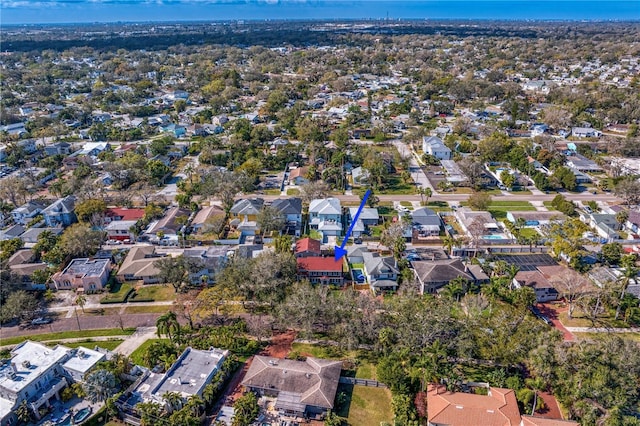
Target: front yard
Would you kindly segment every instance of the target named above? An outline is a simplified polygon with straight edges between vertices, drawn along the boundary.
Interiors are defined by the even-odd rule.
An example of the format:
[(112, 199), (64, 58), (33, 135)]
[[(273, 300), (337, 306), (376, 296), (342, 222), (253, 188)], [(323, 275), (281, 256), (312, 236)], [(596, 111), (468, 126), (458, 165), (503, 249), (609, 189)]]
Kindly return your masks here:
[(144, 285), (137, 288), (134, 295), (129, 298), (129, 302), (144, 301), (170, 301), (174, 300), (176, 296), (175, 290), (172, 285), (158, 284), (153, 285)]

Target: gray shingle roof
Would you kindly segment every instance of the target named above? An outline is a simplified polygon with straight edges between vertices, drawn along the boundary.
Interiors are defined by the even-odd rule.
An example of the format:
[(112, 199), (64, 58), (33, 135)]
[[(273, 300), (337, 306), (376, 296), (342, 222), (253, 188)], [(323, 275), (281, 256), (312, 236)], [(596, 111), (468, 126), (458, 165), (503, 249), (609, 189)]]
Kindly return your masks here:
[(299, 395), (300, 402), (309, 406), (320, 407), (328, 409), (333, 408), (342, 365), (341, 361), (326, 360), (309, 357), (304, 361), (299, 361), (261, 356), (256, 355), (242, 383), (245, 386)]

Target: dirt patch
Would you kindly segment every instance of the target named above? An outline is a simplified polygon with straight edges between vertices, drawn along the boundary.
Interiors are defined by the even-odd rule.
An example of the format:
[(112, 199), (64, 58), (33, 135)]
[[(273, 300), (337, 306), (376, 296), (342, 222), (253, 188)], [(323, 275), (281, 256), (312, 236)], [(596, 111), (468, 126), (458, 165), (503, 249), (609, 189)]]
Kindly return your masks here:
[(269, 345), (262, 350), (259, 354), (265, 356), (269, 356), (279, 358), (285, 358), (291, 352), (292, 344), (296, 336), (296, 332), (292, 330), (280, 333), (273, 336)]

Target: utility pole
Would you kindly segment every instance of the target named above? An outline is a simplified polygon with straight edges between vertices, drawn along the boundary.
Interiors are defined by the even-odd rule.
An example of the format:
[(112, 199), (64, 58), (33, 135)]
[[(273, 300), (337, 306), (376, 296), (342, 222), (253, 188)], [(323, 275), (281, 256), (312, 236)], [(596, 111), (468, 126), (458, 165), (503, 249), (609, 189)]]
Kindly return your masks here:
[(77, 322), (79, 332), (81, 329), (80, 323), (79, 321), (79, 317), (77, 312), (77, 308), (74, 307), (74, 310)]

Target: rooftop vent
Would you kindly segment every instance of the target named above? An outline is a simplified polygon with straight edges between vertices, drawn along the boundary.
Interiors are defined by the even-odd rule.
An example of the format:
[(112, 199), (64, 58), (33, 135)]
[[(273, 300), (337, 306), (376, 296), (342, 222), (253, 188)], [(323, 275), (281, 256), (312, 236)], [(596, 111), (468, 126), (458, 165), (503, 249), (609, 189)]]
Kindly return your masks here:
[(459, 405), (456, 405), (456, 409), (463, 409), (463, 406)]
[(30, 365), (30, 361), (26, 360), (22, 362), (22, 366), (26, 368), (30, 368), (31, 364)]

